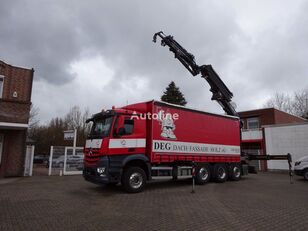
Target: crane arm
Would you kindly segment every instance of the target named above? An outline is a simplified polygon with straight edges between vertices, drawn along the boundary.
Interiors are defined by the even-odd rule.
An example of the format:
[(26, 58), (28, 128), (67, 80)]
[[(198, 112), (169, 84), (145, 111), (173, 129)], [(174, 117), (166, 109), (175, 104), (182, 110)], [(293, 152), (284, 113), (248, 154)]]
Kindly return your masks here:
[(231, 99), (234, 95), (232, 93), (220, 78), (211, 65), (205, 65), (199, 66), (196, 64), (194, 56), (185, 49), (169, 35), (167, 36), (161, 31), (154, 34), (153, 38), (153, 42), (157, 42), (157, 36), (161, 38), (161, 46), (168, 46), (170, 51), (174, 53), (176, 59), (178, 59), (193, 76), (195, 76), (201, 73), (201, 77), (205, 79), (210, 85), (210, 90), (213, 94), (211, 99), (217, 101), (228, 115), (239, 116), (231, 103)]
[(290, 179), (290, 183), (293, 183), (293, 179), (292, 164), (292, 157), (290, 153), (286, 154), (288, 155), (271, 155), (267, 154), (265, 155), (261, 155), (245, 154), (245, 158), (246, 157), (248, 161), (255, 160), (263, 160), (267, 161), (272, 160), (287, 160), (288, 162), (289, 173)]
[(173, 39), (173, 36), (167, 36), (161, 31), (156, 33), (155, 33), (153, 37), (153, 40), (154, 44), (157, 40), (158, 35), (161, 39), (161, 45), (164, 46), (168, 46), (170, 51), (174, 53), (175, 57), (176, 58), (184, 65), (193, 76), (195, 76), (200, 73), (200, 67), (195, 63), (193, 55), (185, 50), (182, 46)]

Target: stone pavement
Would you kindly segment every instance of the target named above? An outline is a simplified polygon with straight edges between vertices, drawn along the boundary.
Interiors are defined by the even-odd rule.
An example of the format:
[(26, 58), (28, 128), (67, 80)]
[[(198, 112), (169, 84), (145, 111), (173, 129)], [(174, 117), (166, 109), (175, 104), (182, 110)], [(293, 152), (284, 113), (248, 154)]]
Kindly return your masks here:
[(196, 186), (196, 194), (191, 194), (191, 180), (150, 182), (143, 193), (135, 194), (126, 194), (120, 186), (104, 187), (85, 182), (81, 176), (44, 176), (17, 178), (10, 180), (0, 178), (0, 230), (117, 230), (308, 230), (308, 183), (301, 178), (295, 178), (293, 185), (289, 184), (288, 174), (276, 173), (260, 173), (256, 175), (248, 175), (238, 182), (227, 182), (222, 184), (210, 183), (203, 186)]

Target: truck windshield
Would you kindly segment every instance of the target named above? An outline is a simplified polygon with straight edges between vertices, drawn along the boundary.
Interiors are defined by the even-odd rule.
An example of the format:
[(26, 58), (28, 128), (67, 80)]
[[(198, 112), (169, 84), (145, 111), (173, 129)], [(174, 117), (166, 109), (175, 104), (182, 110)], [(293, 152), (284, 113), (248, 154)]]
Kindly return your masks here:
[(93, 123), (91, 129), (91, 131), (89, 135), (89, 138), (101, 138), (106, 137), (108, 136), (112, 125), (113, 117), (106, 117), (102, 118), (96, 119), (92, 121)]

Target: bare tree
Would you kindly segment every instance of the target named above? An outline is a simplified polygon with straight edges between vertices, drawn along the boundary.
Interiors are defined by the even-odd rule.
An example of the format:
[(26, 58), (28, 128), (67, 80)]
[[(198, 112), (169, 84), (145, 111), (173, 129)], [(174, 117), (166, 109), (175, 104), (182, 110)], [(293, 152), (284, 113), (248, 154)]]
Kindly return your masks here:
[(64, 140), (63, 135), (63, 131), (70, 129), (77, 129), (77, 146), (83, 146), (85, 142), (87, 134), (89, 130), (89, 125), (85, 123), (86, 119), (90, 116), (89, 109), (86, 109), (82, 112), (78, 106), (73, 106), (69, 111), (63, 118), (57, 117), (53, 118), (48, 124), (44, 125), (39, 125), (38, 122), (39, 121), (36, 117), (38, 114), (38, 108), (34, 107), (31, 111), (31, 120), (36, 122), (34, 126), (29, 130), (29, 137), (36, 142), (36, 153), (43, 153), (47, 154), (51, 145), (60, 145), (65, 146), (72, 145), (71, 141)]
[(276, 94), (265, 103), (264, 107), (273, 107), (280, 110), (284, 111), (291, 114), (294, 114), (293, 101), (292, 97), (290, 95), (283, 93), (274, 93)]
[(37, 127), (40, 121), (38, 117), (39, 113), (39, 108), (34, 106), (35, 105), (31, 104), (29, 118), (29, 129), (36, 127)]
[(300, 91), (294, 92), (295, 93), (291, 96), (287, 94), (283, 93), (277, 93), (265, 103), (264, 107), (273, 107), (291, 114), (299, 116), (308, 119), (308, 88), (305, 89)]
[(88, 133), (90, 128), (89, 124), (86, 124), (86, 121), (89, 117), (90, 113), (88, 108), (86, 108), (83, 113), (78, 106), (75, 106), (70, 109), (70, 110), (66, 115), (64, 120), (66, 125), (68, 129), (77, 129), (78, 139), (77, 138), (77, 143), (82, 144), (85, 142), (86, 136)]
[(89, 108), (86, 108), (82, 115), (83, 126), (82, 127), (83, 132), (86, 134), (88, 133), (90, 128), (90, 124), (86, 123), (86, 120), (90, 117), (90, 113)]
[(70, 111), (66, 114), (65, 118), (65, 122), (67, 125), (69, 129), (79, 129), (83, 126), (82, 113), (79, 107), (80, 106), (75, 106), (70, 109)]
[(294, 98), (293, 107), (296, 115), (300, 116), (304, 118), (308, 119), (308, 88), (305, 89), (299, 92), (295, 92), (294, 94)]

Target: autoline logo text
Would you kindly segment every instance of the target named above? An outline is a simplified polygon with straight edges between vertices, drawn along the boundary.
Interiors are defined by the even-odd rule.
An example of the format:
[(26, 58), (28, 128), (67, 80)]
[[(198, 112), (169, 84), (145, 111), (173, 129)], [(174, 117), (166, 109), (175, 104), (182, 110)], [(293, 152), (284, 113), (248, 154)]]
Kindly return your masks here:
[(145, 113), (141, 113), (139, 114), (134, 111), (131, 117), (131, 119), (150, 120), (158, 120), (160, 121), (170, 119), (174, 120), (178, 120), (179, 118), (179, 114), (177, 113), (172, 113), (174, 114), (168, 113), (166, 113), (162, 110), (157, 113), (150, 113), (152, 112)]

